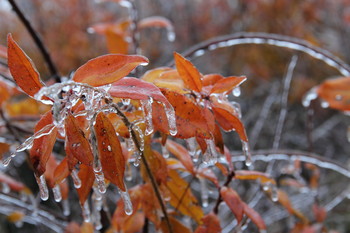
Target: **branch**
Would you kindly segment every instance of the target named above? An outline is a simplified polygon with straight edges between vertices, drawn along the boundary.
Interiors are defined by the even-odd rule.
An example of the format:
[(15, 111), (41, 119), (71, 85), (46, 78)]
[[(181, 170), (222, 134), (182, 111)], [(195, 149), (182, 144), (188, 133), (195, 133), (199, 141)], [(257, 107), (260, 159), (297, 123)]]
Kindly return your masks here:
[[(235, 45), (250, 44), (266, 44), (286, 48), (303, 52), (318, 60), (322, 61), (338, 70), (342, 75), (346, 76), (350, 76), (350, 66), (343, 61), (339, 58), (335, 56), (328, 51), (319, 47), (313, 45), (305, 40), (299, 39), (298, 38), (269, 33), (249, 32), (240, 32), (232, 34), (216, 37), (195, 45), (182, 53), (182, 55), (186, 57), (193, 58), (201, 56), (207, 51), (212, 51), (216, 49), (226, 47), (230, 47)], [(167, 64), (171, 67), (174, 63), (173, 61)]]
[(15, 0), (8, 0), (12, 7), (23, 24), (33, 39), (35, 43), (39, 49), (44, 59), (47, 64), (50, 71), (51, 75), (55, 80), (57, 82), (61, 82), (57, 69), (52, 60), (49, 53), (48, 52), (38, 34), (24, 15), (15, 2)]

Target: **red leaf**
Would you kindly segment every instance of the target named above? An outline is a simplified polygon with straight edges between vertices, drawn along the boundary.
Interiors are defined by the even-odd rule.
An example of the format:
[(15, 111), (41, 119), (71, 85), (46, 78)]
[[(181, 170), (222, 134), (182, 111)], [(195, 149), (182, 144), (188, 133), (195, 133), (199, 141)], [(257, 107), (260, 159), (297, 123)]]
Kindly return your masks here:
[(268, 174), (256, 171), (241, 170), (237, 170), (236, 172), (235, 170), (235, 179), (244, 180), (257, 180), (259, 179), (261, 183), (270, 183), (276, 185), (276, 184), (275, 180), (268, 175)]
[(81, 187), (78, 189), (77, 190), (79, 198), (81, 205), (83, 205), (87, 199), (93, 185), (95, 178), (95, 176), (92, 167), (81, 164), (80, 166), (80, 170), (78, 174), (79, 177), (81, 181)]
[(70, 172), (68, 168), (67, 157), (65, 157), (58, 165), (55, 169), (54, 171), (54, 175), (53, 176), (55, 184), (60, 184), (63, 180), (69, 176)]
[(254, 224), (258, 227), (259, 230), (266, 230), (266, 226), (264, 221), (260, 215), (259, 213), (258, 213), (253, 209), (249, 207), (246, 203), (242, 202), (244, 209), (244, 211), (248, 218), (250, 218)]
[(237, 220), (238, 223), (240, 223), (243, 217), (244, 209), (243, 203), (237, 192), (230, 188), (224, 187), (222, 187), (220, 191), (220, 193), (223, 199), (230, 209), (235, 216)]
[(324, 100), (329, 103), (329, 107), (343, 111), (349, 111), (350, 109), (350, 77), (343, 77), (341, 78), (325, 80), (322, 84), (318, 86), (317, 90), (317, 94)]
[(28, 95), (33, 97), (44, 85), (41, 81), (39, 74), (31, 60), (17, 44), (9, 33), (7, 37), (8, 43), (8, 65), (12, 76), (20, 88)]
[(199, 226), (195, 231), (194, 233), (220, 233), (222, 230), (220, 225), (220, 221), (218, 217), (212, 212), (210, 212), (210, 213), (203, 217), (202, 222), (203, 220), (203, 225)]
[(96, 118), (96, 122), (94, 128), (96, 133), (96, 137), (98, 146), (98, 151), (102, 166), (105, 177), (120, 188), (122, 191), (126, 191), (124, 183), (125, 160), (123, 155), (122, 150), (119, 139), (116, 133), (112, 124), (109, 120), (104, 114), (105, 113), (100, 112)]
[(211, 90), (211, 94), (215, 93), (226, 93), (237, 87), (246, 80), (246, 77), (244, 76), (239, 77), (231, 76), (233, 77), (229, 77), (219, 80), (216, 82)]
[(201, 76), (202, 76), (194, 65), (188, 60), (183, 57), (179, 54), (175, 52), (174, 54), (175, 64), (177, 69), (185, 84), (187, 88), (197, 92), (200, 92), (202, 89), (202, 83)]
[[(46, 168), (46, 164), (52, 152), (53, 147), (55, 143), (57, 134), (57, 128), (54, 128), (52, 132), (49, 134), (36, 139), (35, 139), (32, 147), (30, 151), (30, 160), (37, 175), (40, 176), (45, 172)], [(52, 113), (53, 112), (49, 111), (41, 118), (35, 127), (35, 132), (37, 132), (45, 127), (45, 126), (49, 125), (53, 123), (53, 118)]]
[(171, 153), (178, 159), (179, 159), (184, 166), (190, 173), (194, 174), (194, 169), (192, 159), (188, 152), (186, 148), (185, 148), (181, 145), (171, 140), (167, 140), (166, 145), (166, 147), (169, 151)]
[(95, 58), (90, 60), (79, 68), (75, 73), (73, 77), (73, 81), (84, 83), (94, 86), (99, 86), (109, 84), (115, 82), (129, 74), (133, 69), (139, 65), (148, 64), (149, 61), (146, 57), (135, 55), (110, 54)]
[(67, 154), (70, 154), (82, 163), (88, 166), (92, 166), (93, 156), (88, 139), (85, 136), (84, 132), (79, 128), (77, 119), (71, 114), (68, 114), (68, 115), (65, 121), (66, 139), (66, 146), (65, 144)]
[(148, 71), (140, 78), (143, 80), (149, 82), (153, 82), (158, 79), (161, 75), (163, 73), (167, 71), (169, 71), (173, 70), (172, 68), (168, 67), (160, 67)]
[(227, 131), (235, 130), (238, 134), (241, 140), (246, 141), (247, 143), (248, 139), (245, 130), (245, 129), (240, 119), (236, 116), (224, 109), (213, 107), (212, 108), (213, 110), (217, 121), (224, 130)]
[(203, 86), (212, 86), (220, 80), (225, 78), (222, 75), (218, 74), (206, 74), (208, 75), (204, 75), (202, 80)]
[(152, 16), (140, 20), (137, 27), (138, 29), (142, 29), (150, 27), (158, 27), (165, 28), (169, 30), (173, 30), (173, 26), (172, 24), (167, 18), (159, 16)]

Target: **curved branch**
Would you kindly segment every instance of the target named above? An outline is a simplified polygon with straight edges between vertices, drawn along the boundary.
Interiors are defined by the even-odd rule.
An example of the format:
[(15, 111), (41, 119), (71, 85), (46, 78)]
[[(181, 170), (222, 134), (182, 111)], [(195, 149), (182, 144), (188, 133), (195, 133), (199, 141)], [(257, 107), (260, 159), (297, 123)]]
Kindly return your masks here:
[(23, 24), (33, 39), (35, 43), (39, 49), (44, 59), (47, 64), (50, 71), (51, 75), (55, 80), (56, 82), (60, 82), (61, 81), (57, 69), (52, 60), (51, 57), (43, 43), (38, 34), (34, 29), (31, 24), (19, 8), (16, 3), (15, 0), (8, 0), (12, 7)]
[[(230, 47), (235, 45), (250, 44), (266, 44), (286, 48), (303, 52), (309, 55), (314, 58), (322, 61), (338, 70), (342, 75), (346, 76), (350, 76), (350, 66), (343, 61), (326, 50), (313, 45), (307, 41), (293, 37), (280, 35), (276, 34), (267, 33), (251, 32), (239, 32), (233, 34), (222, 36), (216, 37), (200, 43), (184, 51), (182, 55), (186, 57), (193, 58), (201, 56), (207, 51), (211, 51), (219, 48)], [(167, 65), (173, 66), (173, 61)]]

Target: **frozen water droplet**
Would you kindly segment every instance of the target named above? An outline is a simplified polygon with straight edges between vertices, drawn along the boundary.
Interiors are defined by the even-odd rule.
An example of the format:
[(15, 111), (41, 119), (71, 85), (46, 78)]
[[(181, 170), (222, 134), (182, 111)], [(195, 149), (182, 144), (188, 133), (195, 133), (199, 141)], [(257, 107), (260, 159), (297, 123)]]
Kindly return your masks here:
[(324, 108), (328, 108), (329, 107), (329, 103), (327, 101), (323, 100), (321, 100), (321, 107)]
[(343, 96), (339, 94), (335, 96), (335, 100), (339, 101), (343, 100)]
[(110, 153), (112, 150), (111, 146), (109, 145), (108, 144), (107, 149)]
[(124, 192), (118, 188), (119, 194), (120, 194), (124, 204), (124, 210), (127, 215), (131, 215), (133, 212), (133, 208), (131, 200), (128, 192), (127, 191), (127, 190)]
[(2, 184), (1, 182), (2, 188), (2, 192), (6, 194), (10, 192), (10, 188), (8, 184), (3, 182)]
[(91, 27), (88, 27), (87, 30), (88, 33), (91, 34), (95, 33), (95, 29)]
[(149, 135), (153, 133), (154, 129), (152, 119), (152, 108), (153, 98), (151, 97), (150, 96), (148, 100), (142, 100), (141, 103), (142, 107), (145, 117), (146, 126), (145, 135)]
[(278, 193), (277, 188), (275, 184), (271, 184), (271, 198), (273, 202), (277, 202), (278, 200)]
[(316, 88), (312, 88), (311, 90), (307, 92), (305, 96), (303, 97), (302, 101), (302, 105), (305, 107), (309, 107), (312, 100), (316, 99), (318, 96), (317, 91), (316, 93)]
[(14, 223), (17, 228), (21, 228), (23, 225), (23, 220), (22, 219), (15, 222)]
[(167, 37), (170, 42), (174, 42), (176, 37), (176, 35), (172, 28), (170, 29), (168, 29), (167, 36)]
[(52, 190), (53, 192), (54, 198), (56, 202), (60, 202), (62, 199), (62, 197), (60, 187), (57, 183), (53, 188)]
[(162, 146), (161, 149), (162, 149), (162, 153), (163, 157), (167, 159), (167, 157), (168, 159), (170, 155), (168, 150), (167, 150), (166, 146)]
[(194, 157), (195, 157), (197, 149), (197, 145), (195, 137), (193, 137), (191, 138), (185, 139), (189, 155), (193, 158)]
[(171, 136), (175, 136), (177, 133), (176, 121), (176, 117), (175, 112), (172, 106), (171, 105), (167, 105), (163, 104), (166, 113), (167, 121), (168, 119), (169, 132)]
[(70, 207), (68, 199), (63, 199), (62, 203), (63, 213), (64, 216), (69, 216), (70, 214)]
[(144, 149), (144, 136), (142, 131), (140, 127), (136, 125), (133, 125), (133, 129), (136, 133), (137, 131), (138, 137), (139, 147), (140, 151), (143, 151)]
[(43, 201), (44, 201), (48, 200), (49, 196), (49, 194), (46, 182), (45, 177), (46, 176), (42, 175), (39, 177), (35, 174), (34, 174), (36, 181), (39, 187), (40, 192), (40, 196)]
[(86, 202), (82, 205), (84, 206), (81, 206), (82, 210), (82, 215), (85, 223), (86, 222), (90, 222), (91, 220), (91, 216), (89, 215), (91, 215), (89, 206), (88, 201), (84, 201)]
[(134, 156), (133, 154), (134, 159), (134, 163), (133, 163), (135, 167), (138, 167), (140, 163), (141, 155), (138, 151), (135, 151)]
[(241, 119), (242, 117), (241, 107), (240, 104), (234, 101), (232, 101), (230, 102), (233, 108), (234, 112), (234, 113), (237, 117)]
[(215, 144), (213, 140), (209, 139), (205, 139), (207, 145), (207, 149), (203, 156), (203, 162), (210, 165), (214, 165), (217, 162), (218, 158), (218, 153), (217, 153)]
[(122, 102), (122, 103), (125, 107), (126, 106), (130, 105), (130, 99), (124, 99), (123, 97)]
[(201, 178), (199, 179), (200, 181), (201, 192), (202, 206), (204, 207), (208, 207), (208, 200), (209, 196), (207, 184), (205, 179)]
[(246, 141), (241, 140), (242, 146), (242, 150), (245, 157), (245, 165), (249, 167), (250, 166), (252, 165), (252, 160), (250, 150), (249, 143)]
[(217, 44), (213, 44), (208, 46), (208, 50), (210, 51), (214, 50), (218, 48), (218, 45)]
[(201, 56), (205, 54), (205, 50), (201, 49), (199, 50), (198, 50), (195, 52), (194, 52), (193, 56), (196, 57), (197, 57)]
[(11, 161), (12, 159), (11, 155), (10, 157), (8, 157), (2, 160), (1, 162), (4, 167), (7, 167)]
[(76, 171), (77, 170), (72, 170), (71, 175), (71, 176), (73, 180), (74, 187), (77, 189), (81, 187), (81, 181)]
[(128, 164), (126, 167), (125, 176), (125, 180), (128, 181), (132, 181), (132, 170), (130, 165)]
[(128, 138), (124, 138), (126, 145), (127, 150), (129, 151), (133, 151), (135, 148), (135, 147), (132, 137)]
[(102, 171), (94, 171), (95, 175), (95, 180), (97, 184), (99, 192), (101, 193), (105, 193), (106, 191), (106, 186), (104, 178), (104, 175)]
[(233, 96), (238, 97), (241, 95), (241, 88), (239, 87), (237, 87), (233, 89), (232, 92)]

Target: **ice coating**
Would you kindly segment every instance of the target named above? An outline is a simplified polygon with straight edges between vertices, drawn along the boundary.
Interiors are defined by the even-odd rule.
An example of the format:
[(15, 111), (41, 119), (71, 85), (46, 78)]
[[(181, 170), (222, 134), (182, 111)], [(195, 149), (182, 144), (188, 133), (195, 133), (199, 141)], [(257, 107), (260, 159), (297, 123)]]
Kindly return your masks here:
[(144, 136), (142, 131), (140, 127), (136, 125), (133, 125), (132, 128), (136, 133), (137, 131), (138, 136), (138, 140), (139, 146), (140, 151), (143, 151), (144, 149)]
[(186, 139), (185, 139), (189, 155), (193, 158), (196, 156), (197, 146), (196, 138), (194, 137)]
[(169, 158), (170, 154), (167, 148), (165, 147), (167, 146), (161, 146), (162, 154), (165, 159)]
[(68, 199), (63, 199), (62, 201), (63, 215), (65, 216), (69, 216), (70, 214), (70, 207)]
[(35, 174), (34, 174), (36, 181), (39, 187), (40, 195), (41, 199), (44, 201), (48, 200), (49, 196), (48, 188), (46, 182), (45, 177), (46, 176), (42, 175), (39, 177)]
[(241, 88), (239, 87), (235, 87), (232, 91), (233, 96), (238, 97), (241, 95)]
[(153, 133), (154, 129), (152, 119), (152, 108), (153, 98), (151, 97), (150, 96), (148, 100), (141, 100), (141, 103), (142, 107), (145, 117), (146, 128), (145, 131), (145, 135), (149, 135)]
[(315, 100), (318, 96), (317, 91), (316, 93), (316, 88), (313, 88), (305, 94), (302, 100), (302, 105), (305, 107), (309, 107), (311, 103), (311, 101)]
[(241, 140), (242, 146), (242, 150), (245, 157), (245, 164), (246, 166), (250, 166), (252, 165), (252, 161), (250, 149), (249, 144), (247, 141)]
[(218, 158), (218, 154), (215, 147), (216, 147), (214, 141), (211, 139), (205, 139), (205, 141), (207, 145), (207, 149), (203, 156), (203, 162), (209, 164), (209, 165), (213, 165), (217, 162)]
[(81, 181), (78, 175), (76, 170), (72, 170), (71, 175), (71, 176), (73, 180), (74, 187), (77, 189), (81, 187)]
[(10, 188), (8, 184), (4, 182), (2, 183), (1, 184), (2, 188), (1, 191), (6, 194), (10, 192)]
[(96, 230), (100, 230), (102, 227), (100, 211), (102, 210), (103, 202), (103, 197), (99, 191), (95, 188), (94, 187), (94, 192), (92, 196), (92, 217), (94, 224)]
[(121, 196), (121, 198), (124, 204), (124, 210), (127, 215), (131, 215), (133, 212), (133, 208), (131, 200), (129, 194), (127, 190), (124, 192), (118, 188), (119, 193)]
[(56, 202), (61, 202), (62, 198), (60, 187), (57, 183), (53, 188), (52, 190), (53, 192), (54, 198)]
[(207, 185), (206, 180), (202, 178), (199, 179), (200, 183), (201, 196), (202, 202), (202, 207), (208, 207), (208, 203), (209, 193)]
[(91, 220), (91, 215), (89, 206), (88, 201), (85, 201), (83, 205), (81, 206), (82, 210), (82, 215), (85, 223), (86, 222), (90, 222)]
[(169, 104), (163, 104), (168, 122), (169, 130), (169, 132), (171, 136), (175, 136), (177, 134), (176, 119), (175, 111), (171, 105)]

